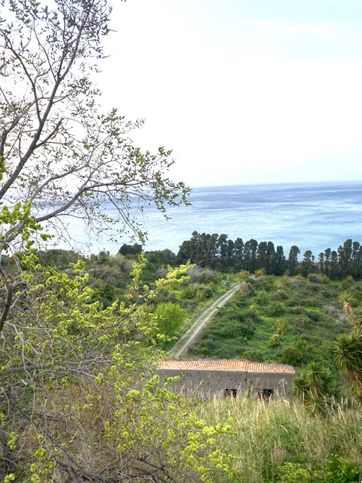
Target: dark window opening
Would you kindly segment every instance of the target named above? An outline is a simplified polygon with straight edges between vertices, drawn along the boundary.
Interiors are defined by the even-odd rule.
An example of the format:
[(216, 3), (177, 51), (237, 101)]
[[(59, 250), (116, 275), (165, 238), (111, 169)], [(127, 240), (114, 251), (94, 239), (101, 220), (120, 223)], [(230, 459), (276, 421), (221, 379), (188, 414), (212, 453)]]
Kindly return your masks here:
[(259, 390), (258, 394), (259, 398), (267, 401), (272, 397), (274, 393), (273, 389), (264, 388), (260, 390)]
[(236, 398), (237, 394), (237, 389), (224, 389), (224, 397), (231, 397)]

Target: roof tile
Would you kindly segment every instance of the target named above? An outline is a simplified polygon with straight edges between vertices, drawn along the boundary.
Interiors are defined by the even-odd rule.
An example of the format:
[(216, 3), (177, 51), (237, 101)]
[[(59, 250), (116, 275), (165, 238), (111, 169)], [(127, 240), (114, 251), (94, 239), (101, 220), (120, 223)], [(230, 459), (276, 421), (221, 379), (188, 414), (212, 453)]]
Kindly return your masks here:
[(293, 367), (288, 365), (253, 362), (245, 360), (211, 360), (203, 359), (201, 360), (164, 360), (158, 363), (157, 368), (161, 370), (192, 371), (213, 371), (236, 372), (272, 373), (284, 373), (295, 374), (295, 371)]

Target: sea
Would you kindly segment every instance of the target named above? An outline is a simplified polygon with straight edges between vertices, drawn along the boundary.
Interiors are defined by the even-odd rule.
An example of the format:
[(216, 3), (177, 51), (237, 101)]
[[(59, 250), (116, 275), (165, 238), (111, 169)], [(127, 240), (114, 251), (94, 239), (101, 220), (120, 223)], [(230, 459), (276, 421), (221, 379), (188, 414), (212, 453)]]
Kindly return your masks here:
[[(291, 245), (297, 245), (303, 252), (310, 249), (316, 256), (326, 248), (336, 249), (344, 241), (349, 238), (362, 243), (362, 182), (337, 182), (247, 185), (192, 188), (190, 199), (191, 205), (169, 208), (167, 219), (153, 207), (146, 207), (143, 212), (136, 213), (148, 236), (144, 250), (162, 250), (167, 248), (177, 253), (182, 242), (190, 238), (193, 231), (211, 233), (226, 234), (232, 239), (239, 237), (245, 241), (252, 238), (258, 241), (272, 241), (275, 245), (282, 245), (287, 253)], [(133, 243), (129, 236), (122, 233), (122, 225), (117, 226), (118, 237), (111, 236), (108, 232), (91, 233), (78, 221), (70, 224), (71, 240), (66, 242), (55, 239), (53, 245), (71, 248), (84, 253), (97, 253), (103, 249), (115, 254), (123, 243)], [(105, 204), (103, 209), (111, 215), (114, 209), (111, 205)]]

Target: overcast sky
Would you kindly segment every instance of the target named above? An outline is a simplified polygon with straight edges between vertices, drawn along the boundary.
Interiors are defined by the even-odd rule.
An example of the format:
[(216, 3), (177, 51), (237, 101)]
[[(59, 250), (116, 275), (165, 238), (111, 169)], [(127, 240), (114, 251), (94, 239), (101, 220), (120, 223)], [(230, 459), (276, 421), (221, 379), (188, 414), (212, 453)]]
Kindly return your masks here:
[(177, 162), (173, 175), (193, 186), (301, 181), (340, 180), (361, 180), (362, 174), (362, 0), (130, 0), (116, 4), (112, 25), (116, 32), (108, 39), (106, 48), (111, 57), (105, 60), (99, 84), (104, 91), (104, 101), (107, 106), (116, 105), (129, 118), (145, 118), (146, 126), (135, 136), (142, 146), (151, 149), (160, 145), (172, 148)]

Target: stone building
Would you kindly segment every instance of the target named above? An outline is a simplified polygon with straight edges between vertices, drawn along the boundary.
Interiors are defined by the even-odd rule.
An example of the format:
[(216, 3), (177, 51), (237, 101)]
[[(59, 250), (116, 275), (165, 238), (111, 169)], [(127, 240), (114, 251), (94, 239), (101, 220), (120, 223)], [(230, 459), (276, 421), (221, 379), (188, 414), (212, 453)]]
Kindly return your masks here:
[(158, 363), (157, 372), (162, 378), (180, 376), (180, 380), (173, 383), (171, 387), (178, 392), (187, 393), (203, 396), (228, 396), (235, 397), (241, 394), (249, 394), (262, 399), (268, 399), (272, 397), (291, 399), (293, 392), (293, 383), (296, 373), (292, 366), (286, 365), (262, 363), (243, 360), (165, 360)]

